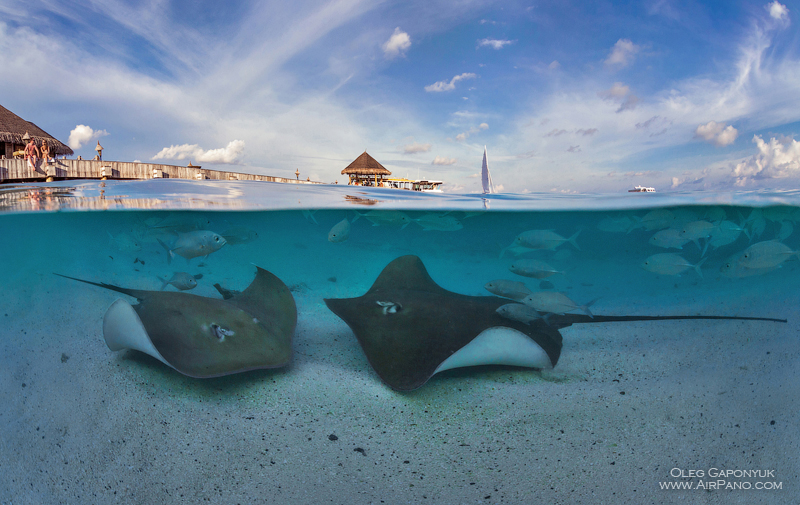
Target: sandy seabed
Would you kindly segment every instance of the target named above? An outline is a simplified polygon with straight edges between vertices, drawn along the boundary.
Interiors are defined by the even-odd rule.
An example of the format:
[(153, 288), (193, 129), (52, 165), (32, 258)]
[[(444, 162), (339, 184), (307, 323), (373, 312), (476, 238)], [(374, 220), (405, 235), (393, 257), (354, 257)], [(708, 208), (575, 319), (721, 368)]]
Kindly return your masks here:
[[(565, 330), (561, 359), (553, 371), (482, 367), (441, 373), (416, 392), (396, 393), (383, 384), (371, 368), (349, 328), (323, 305), (323, 297), (358, 296), (373, 282), (375, 272), (338, 273), (337, 280), (314, 274), (290, 279), (300, 315), (290, 367), (204, 380), (187, 378), (147, 356), (133, 351), (111, 353), (102, 340), (102, 316), (118, 294), (49, 277), (58, 262), (36, 248), (27, 258), (17, 258), (4, 275), (2, 305), (3, 337), (0, 341), (0, 504), (171, 503), (561, 503), (734, 503), (761, 504), (796, 503), (800, 493), (800, 356), (798, 294), (791, 279), (770, 278), (775, 290), (743, 290), (736, 303), (720, 307), (707, 295), (691, 299), (666, 291), (651, 300), (620, 297), (602, 299), (593, 309), (600, 314), (645, 314), (676, 313), (724, 313), (789, 318), (789, 323), (726, 321), (673, 321), (575, 325)], [(663, 483), (719, 480), (673, 477), (676, 468), (682, 471), (715, 469), (774, 470), (774, 478), (725, 478), (727, 482), (749, 483), (753, 489), (666, 490)], [(780, 482), (781, 489), (755, 489), (757, 482)], [(244, 262), (239, 288), (246, 286), (249, 264)], [(111, 280), (123, 286), (132, 279), (121, 275)], [(348, 283), (348, 275), (361, 279), (360, 284)], [(796, 275), (797, 263), (786, 268)]]

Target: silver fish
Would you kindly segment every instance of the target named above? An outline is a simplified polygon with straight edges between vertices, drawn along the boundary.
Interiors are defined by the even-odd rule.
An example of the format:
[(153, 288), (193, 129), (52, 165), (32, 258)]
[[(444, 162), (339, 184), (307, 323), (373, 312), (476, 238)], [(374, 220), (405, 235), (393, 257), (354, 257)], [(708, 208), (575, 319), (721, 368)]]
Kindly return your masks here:
[(703, 276), (700, 267), (708, 258), (704, 258), (698, 263), (693, 265), (679, 255), (674, 253), (659, 253), (648, 257), (641, 265), (644, 269), (657, 274), (664, 275), (679, 275), (692, 267), (702, 279)]
[(346, 217), (344, 219), (332, 227), (328, 234), (328, 240), (333, 243), (338, 243), (346, 241), (349, 237), (351, 229), (351, 224)]
[(115, 236), (108, 232), (109, 238), (109, 242), (114, 249), (125, 252), (132, 252), (141, 250), (142, 246), (140, 240), (130, 234), (125, 233), (121, 233)]
[(517, 303), (509, 303), (499, 307), (496, 311), (502, 317), (529, 325), (530, 325), (532, 321), (539, 319), (543, 319), (543, 316), (534, 308), (528, 305)]
[(365, 213), (357, 213), (372, 223), (373, 226), (398, 226), (402, 229), (409, 225), (413, 221), (408, 215), (401, 211), (393, 210), (372, 210)]
[(433, 213), (427, 213), (421, 217), (413, 220), (418, 224), (426, 231), (432, 230), (441, 231), (456, 231), (464, 228), (460, 221), (453, 216)]
[(235, 245), (248, 243), (257, 239), (259, 235), (255, 231), (245, 227), (232, 227), (234, 228), (229, 228), (219, 234), (226, 240), (229, 245)]
[(524, 299), (523, 303), (533, 308), (542, 313), (547, 313), (562, 314), (578, 310), (593, 318), (593, 315), (588, 308), (597, 300), (593, 300), (583, 305), (579, 305), (569, 298), (563, 293), (557, 292), (541, 291), (533, 293)]
[(532, 292), (522, 282), (500, 279), (487, 282), (484, 287), (488, 291), (499, 296), (516, 300), (522, 300)]
[(556, 269), (543, 261), (534, 259), (517, 259), (510, 265), (509, 270), (514, 273), (522, 276), (540, 279), (546, 278), (555, 274), (563, 274), (563, 272)]
[(574, 239), (580, 234), (580, 230), (567, 239), (551, 230), (529, 230), (518, 235), (512, 245), (520, 245), (531, 249), (548, 250), (554, 250), (565, 242), (572, 244), (576, 249), (581, 250)]
[(168, 251), (168, 264), (176, 254), (183, 257), (188, 261), (194, 257), (203, 256), (207, 256), (223, 247), (227, 242), (225, 238), (216, 233), (206, 230), (199, 230), (179, 234), (170, 246), (166, 244), (158, 238), (158, 242)]
[(690, 241), (690, 239), (683, 236), (680, 230), (669, 228), (657, 232), (650, 238), (649, 243), (655, 246), (665, 248), (669, 248), (682, 249), (684, 245)]
[(192, 289), (197, 286), (197, 281), (195, 277), (185, 272), (175, 272), (173, 276), (169, 280), (165, 279), (162, 279), (163, 283), (161, 288), (162, 292), (168, 285), (172, 285), (179, 290), (184, 291)]
[(784, 244), (777, 240), (771, 240), (756, 243), (747, 248), (739, 257), (738, 262), (739, 266), (746, 268), (755, 269), (770, 268), (778, 266), (792, 256), (800, 256), (800, 251), (795, 251)]

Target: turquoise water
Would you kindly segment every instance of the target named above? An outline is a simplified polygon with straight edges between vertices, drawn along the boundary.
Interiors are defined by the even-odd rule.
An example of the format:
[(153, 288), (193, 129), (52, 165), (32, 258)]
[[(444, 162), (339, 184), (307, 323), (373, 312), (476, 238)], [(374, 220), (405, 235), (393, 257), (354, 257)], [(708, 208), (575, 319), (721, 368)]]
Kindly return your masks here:
[[(798, 494), (798, 420), (800, 416), (798, 310), (800, 230), (800, 196), (795, 192), (771, 193), (613, 195), (428, 195), (340, 186), (145, 181), (60, 183), (0, 188), (0, 229), (6, 243), (0, 254), (4, 328), (0, 374), (4, 408), (0, 412), (0, 503), (195, 502), (233, 503), (279, 496), (288, 501), (349, 503), (520, 503), (535, 499), (559, 502), (663, 502), (790, 503)], [(559, 330), (565, 342), (553, 370), (482, 366), (442, 372), (414, 392), (395, 392), (373, 371), (351, 329), (328, 309), (322, 299), (361, 297), (388, 263), (404, 255), (418, 255), (434, 281), (445, 289), (470, 296), (489, 296), (484, 284), (497, 278), (524, 282), (530, 291), (560, 292), (597, 315), (696, 315), (777, 318), (788, 322), (704, 320), (578, 324)], [(211, 379), (191, 379), (136, 351), (110, 352), (103, 340), (103, 315), (122, 294), (52, 275), (58, 274), (135, 289), (157, 290), (178, 271), (200, 276), (192, 294), (221, 299), (215, 285), (243, 291), (255, 277), (255, 264), (273, 273), (288, 286), (297, 304), (298, 320), (290, 366)], [(770, 469), (774, 479), (729, 478), (730, 482), (780, 481), (780, 490), (664, 490), (661, 483), (710, 481), (669, 475), (673, 470)], [(201, 229), (227, 236), (229, 243), (205, 257), (170, 259), (162, 244)], [(519, 233), (546, 229), (565, 239), (543, 249), (511, 247)], [(559, 273), (528, 278), (509, 271), (511, 263), (537, 259)], [(652, 236), (671, 228), (678, 234), (691, 224), (683, 236), (698, 235), (679, 249), (654, 246)], [(645, 260), (663, 252), (679, 255), (688, 265), (677, 275), (671, 266), (643, 268)], [(759, 264), (740, 260), (749, 247), (776, 239), (787, 248), (785, 258), (757, 248)], [(331, 241), (328, 234), (345, 219), (350, 226), (345, 240)]]

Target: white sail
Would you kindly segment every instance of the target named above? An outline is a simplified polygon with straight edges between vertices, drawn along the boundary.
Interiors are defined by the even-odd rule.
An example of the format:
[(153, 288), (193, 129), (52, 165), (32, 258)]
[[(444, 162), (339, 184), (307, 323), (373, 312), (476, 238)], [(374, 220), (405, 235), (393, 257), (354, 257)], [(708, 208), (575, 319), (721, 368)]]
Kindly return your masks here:
[(487, 157), (487, 150), (485, 146), (484, 151), (482, 166), (482, 176), (481, 174), (482, 181), (483, 193), (495, 193), (495, 191), (490, 173), (489, 173)]

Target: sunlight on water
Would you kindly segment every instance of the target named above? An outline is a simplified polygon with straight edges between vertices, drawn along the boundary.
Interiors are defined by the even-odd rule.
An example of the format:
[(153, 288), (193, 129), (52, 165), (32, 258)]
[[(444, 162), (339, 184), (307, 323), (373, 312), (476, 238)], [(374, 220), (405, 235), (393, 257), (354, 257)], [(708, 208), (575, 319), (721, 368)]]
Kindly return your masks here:
[[(377, 465), (366, 502), (392, 498), (383, 491), (391, 487), (403, 501), (473, 502), (500, 488), (506, 502), (525, 503), (534, 487), (546, 498), (552, 486), (612, 486), (623, 501), (681, 501), (682, 495), (659, 495), (658, 482), (671, 480), (670, 468), (775, 468), (785, 496), (797, 496), (797, 427), (800, 421), (798, 319), (800, 197), (797, 192), (774, 193), (587, 195), (436, 195), (348, 187), (262, 183), (171, 181), (108, 181), (0, 187), (0, 229), (7, 245), (0, 252), (4, 331), (0, 372), (2, 440), (0, 447), (6, 478), (0, 481), (0, 503), (108, 502), (118, 496), (129, 502), (148, 502), (166, 493), (152, 475), (180, 467), (188, 479), (221, 488), (232, 501), (247, 499), (265, 479), (279, 483), (284, 494), (302, 502)], [(349, 325), (330, 310), (323, 300), (362, 297), (390, 262), (407, 255), (419, 257), (432, 280), (446, 290), (471, 297), (501, 296), (518, 305), (499, 316), (500, 326), (535, 329), (536, 337), (559, 351), (545, 356), (543, 369), (500, 366), (461, 368), (436, 374), (413, 392), (402, 393), (378, 368), (393, 355), (368, 355)], [(192, 379), (137, 351), (110, 352), (104, 341), (104, 315), (117, 298), (135, 305), (137, 298), (53, 274), (129, 289), (198, 295), (215, 301), (249, 287), (259, 266), (284, 282), (298, 309), (291, 364), (213, 379)], [(433, 312), (408, 338), (435, 328), (430, 339), (447, 334), (458, 320), (485, 326), (486, 318), (460, 298), (393, 298), (392, 284), (356, 314), (373, 309), (381, 319)], [(784, 322), (712, 319), (600, 322), (605, 316), (717, 316), (774, 318)], [(203, 327), (220, 342), (236, 342), (236, 332), (217, 323)], [(313, 463), (325, 476), (303, 485), (294, 476)], [(725, 494), (725, 503), (759, 503), (762, 496)], [(81, 484), (89, 471), (100, 483), (91, 496)], [(417, 282), (409, 266), (393, 283)], [(404, 375), (413, 375), (425, 366), (426, 354)], [(234, 484), (225, 475), (241, 476)]]

